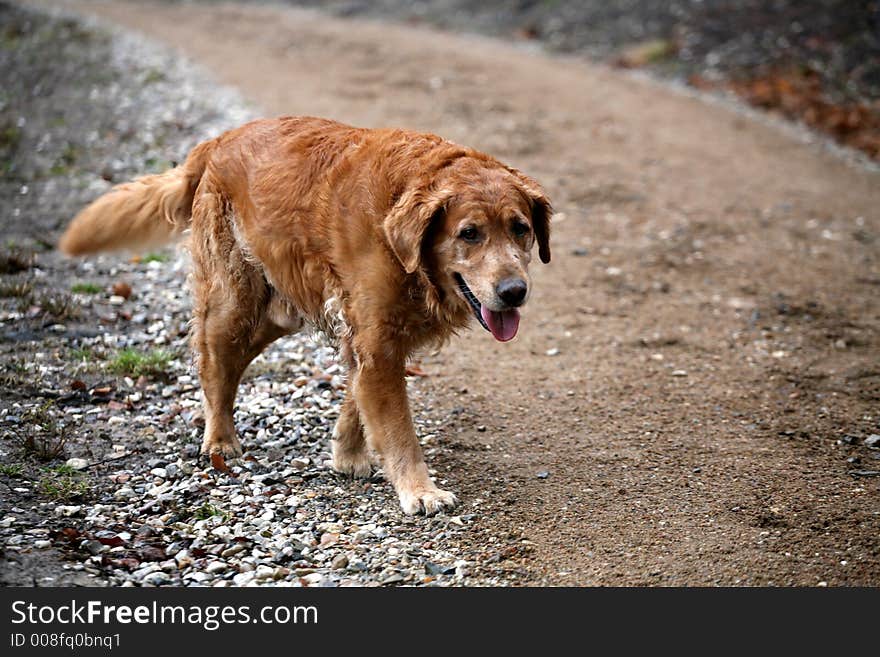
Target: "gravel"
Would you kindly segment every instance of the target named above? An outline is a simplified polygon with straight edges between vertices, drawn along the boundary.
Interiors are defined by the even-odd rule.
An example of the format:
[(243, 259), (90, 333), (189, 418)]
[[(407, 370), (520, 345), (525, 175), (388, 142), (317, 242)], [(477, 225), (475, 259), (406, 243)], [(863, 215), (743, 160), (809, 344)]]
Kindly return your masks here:
[[(484, 576), (460, 543), (481, 522), (478, 514), (409, 518), (400, 513), (393, 490), (379, 474), (368, 480), (347, 480), (328, 468), (330, 434), (345, 390), (345, 377), (332, 349), (307, 334), (282, 339), (255, 361), (240, 387), (235, 419), (247, 452), (225, 475), (197, 458), (202, 428), (198, 381), (187, 345), (190, 302), (185, 281), (190, 262), (184, 250), (165, 250), (147, 257), (105, 256), (70, 262), (46, 247), (77, 208), (116, 182), (181, 159), (192, 145), (255, 114), (233, 93), (216, 86), (184, 60), (128, 34), (57, 13), (51, 15), (0, 5), (6, 35), (15, 34), (14, 61), (0, 64), (4, 88), (19, 95), (3, 95), (0, 120), (19, 129), (6, 166), (13, 175), (0, 184), (3, 203), (14, 210), (1, 227), (31, 259), (23, 271), (0, 277), (2, 285), (28, 285), (27, 294), (0, 297), (0, 377), (0, 461), (7, 467), (0, 476), (6, 490), (0, 501), (0, 582), (68, 583), (70, 571), (86, 576), (86, 583), (119, 586), (341, 586), (505, 584), (501, 579)], [(447, 449), (435, 439), (443, 433), (445, 418), (419, 413), (418, 380), (413, 381), (418, 431), (430, 440), (429, 462)], [(155, 357), (127, 367), (121, 359), (126, 352)], [(49, 41), (65, 58), (39, 57)], [(61, 444), (58, 454), (40, 453), (39, 445)], [(73, 283), (89, 283), (87, 291), (72, 292)], [(55, 81), (37, 94), (39, 79)]]

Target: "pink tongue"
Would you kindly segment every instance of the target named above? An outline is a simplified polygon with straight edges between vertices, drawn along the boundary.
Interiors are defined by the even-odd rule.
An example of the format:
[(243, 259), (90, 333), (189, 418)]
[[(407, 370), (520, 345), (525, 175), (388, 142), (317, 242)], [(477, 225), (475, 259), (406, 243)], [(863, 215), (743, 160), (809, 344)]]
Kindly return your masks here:
[(486, 323), (495, 339), (499, 341), (504, 342), (511, 340), (517, 333), (520, 317), (519, 313), (516, 309), (498, 312), (488, 310), (485, 305), (481, 307), (481, 316)]

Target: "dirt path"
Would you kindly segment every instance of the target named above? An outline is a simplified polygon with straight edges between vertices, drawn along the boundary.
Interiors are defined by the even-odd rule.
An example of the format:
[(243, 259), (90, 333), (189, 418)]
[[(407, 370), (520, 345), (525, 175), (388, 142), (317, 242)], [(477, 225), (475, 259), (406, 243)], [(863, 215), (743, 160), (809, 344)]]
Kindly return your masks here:
[(535, 267), (535, 291), (516, 342), (501, 346), (475, 330), (426, 360), (429, 412), (455, 418), (458, 432), (442, 437), (457, 449), (441, 464), (466, 506), (479, 510), (488, 536), (522, 535), (526, 539), (484, 566), (528, 584), (862, 584), (880, 584), (880, 479), (863, 473), (880, 470), (879, 452), (863, 446), (863, 439), (880, 431), (880, 262), (880, 175), (860, 170), (740, 115), (582, 62), (527, 53), (492, 41), (367, 22), (346, 22), (307, 12), (258, 7), (82, 3), (66, 4), (144, 32), (179, 49), (272, 114), (315, 114), (366, 126), (399, 125), (429, 130), (488, 151), (543, 180), (556, 204), (553, 263)]

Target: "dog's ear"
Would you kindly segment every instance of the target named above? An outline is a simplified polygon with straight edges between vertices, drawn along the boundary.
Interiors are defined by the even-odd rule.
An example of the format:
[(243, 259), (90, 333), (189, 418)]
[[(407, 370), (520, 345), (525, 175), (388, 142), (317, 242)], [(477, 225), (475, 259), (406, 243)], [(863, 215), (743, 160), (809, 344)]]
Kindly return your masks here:
[(523, 190), (531, 203), (531, 209), (532, 223), (539, 249), (539, 257), (544, 264), (549, 263), (551, 259), (550, 241), (550, 222), (553, 212), (552, 205), (543, 189), (538, 182), (518, 170), (512, 168), (508, 169), (519, 179)]
[(390, 248), (408, 274), (415, 272), (419, 267), (423, 242), (427, 232), (434, 219), (441, 215), (452, 195), (451, 190), (439, 190), (416, 188), (407, 190), (393, 207), (384, 220), (383, 227)]

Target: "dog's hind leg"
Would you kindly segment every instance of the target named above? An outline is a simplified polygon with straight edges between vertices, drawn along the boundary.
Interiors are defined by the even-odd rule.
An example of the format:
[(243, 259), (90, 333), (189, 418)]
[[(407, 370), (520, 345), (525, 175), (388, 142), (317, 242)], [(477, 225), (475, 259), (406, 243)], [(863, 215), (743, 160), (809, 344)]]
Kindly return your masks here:
[(241, 377), (248, 364), (273, 341), (296, 330), (302, 324), (291, 319), (283, 325), (277, 323), (279, 302), (260, 271), (247, 258), (237, 245), (229, 223), (220, 211), (222, 207), (213, 195), (204, 194), (194, 207), (192, 248), (194, 268), (193, 272), (194, 314), (192, 343), (197, 355), (200, 380), (204, 397), (205, 429), (202, 454), (234, 458), (242, 454), (233, 419), (235, 397)]
[(347, 366), (349, 376), (348, 389), (338, 419), (334, 428), (331, 443), (333, 469), (341, 473), (358, 477), (366, 477), (371, 474), (372, 469), (362, 424), (354, 392), (356, 369), (356, 361), (349, 341), (343, 341), (340, 351), (340, 356)]
[(241, 456), (242, 450), (233, 422), (234, 402), (240, 379), (247, 366), (268, 344), (290, 332), (272, 322), (246, 295), (229, 296), (227, 290), (219, 293), (215, 291), (207, 295), (198, 305), (203, 310), (201, 319), (195, 323), (194, 344), (198, 352), (199, 374), (203, 392), (205, 413), (205, 432), (201, 453), (208, 455), (218, 454), (227, 458)]

